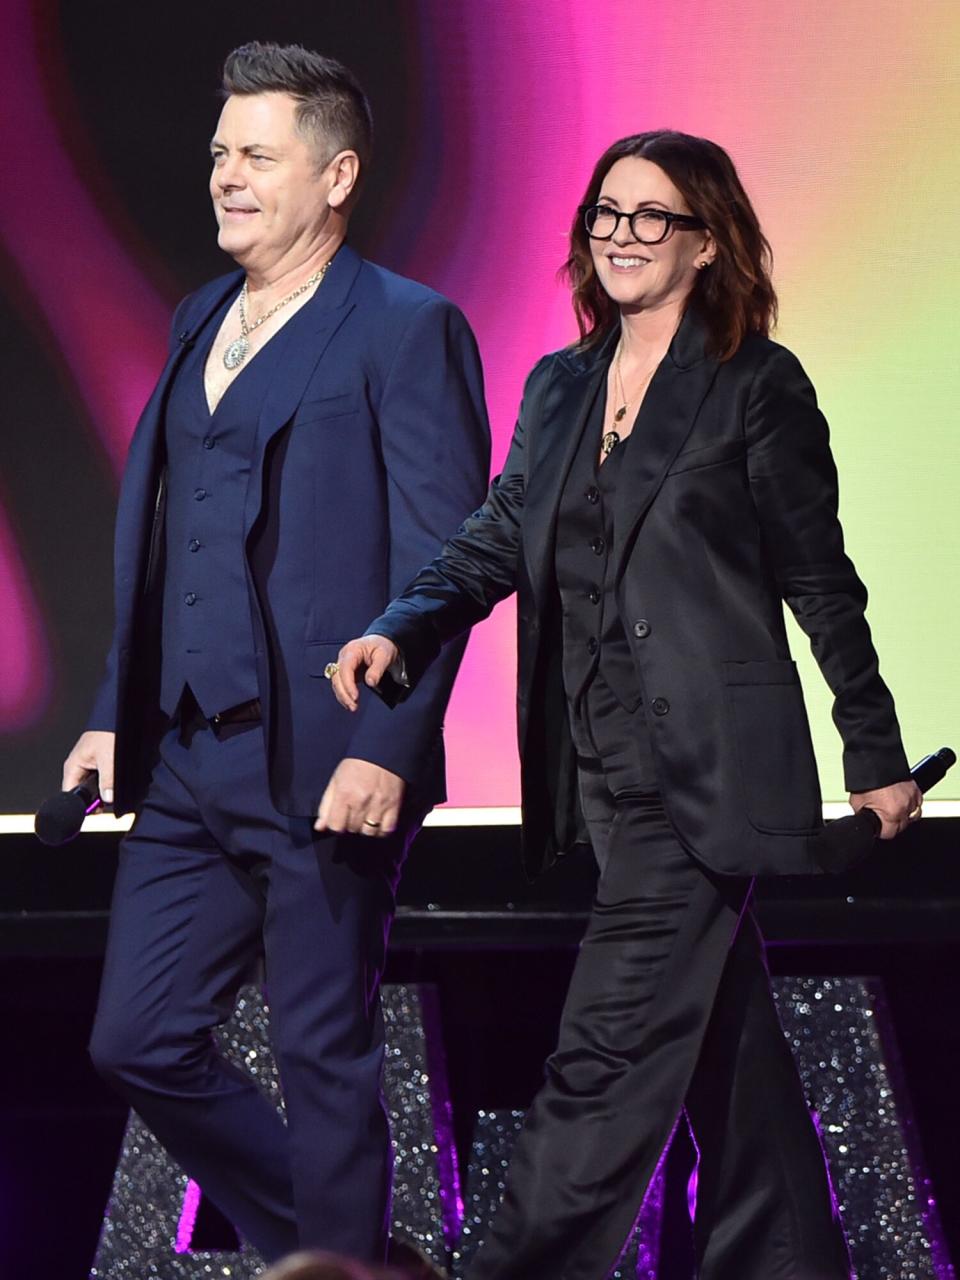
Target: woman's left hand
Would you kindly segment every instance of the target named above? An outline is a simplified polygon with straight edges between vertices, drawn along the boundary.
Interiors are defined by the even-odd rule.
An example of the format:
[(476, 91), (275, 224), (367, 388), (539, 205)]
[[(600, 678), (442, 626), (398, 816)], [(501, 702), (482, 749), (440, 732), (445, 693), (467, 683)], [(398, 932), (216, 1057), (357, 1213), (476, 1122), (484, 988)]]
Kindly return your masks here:
[(893, 839), (912, 822), (920, 820), (923, 795), (915, 782), (907, 780), (874, 790), (850, 794), (849, 801), (855, 813), (866, 807), (876, 812), (882, 823), (880, 839)]

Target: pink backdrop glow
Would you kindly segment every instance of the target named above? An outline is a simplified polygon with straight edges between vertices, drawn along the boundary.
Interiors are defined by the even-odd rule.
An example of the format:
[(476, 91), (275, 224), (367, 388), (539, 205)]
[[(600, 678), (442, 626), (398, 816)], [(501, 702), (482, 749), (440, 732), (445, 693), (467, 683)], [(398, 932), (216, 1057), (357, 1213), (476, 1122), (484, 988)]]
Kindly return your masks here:
[[(953, 150), (960, 123), (953, 56), (960, 30), (960, 11), (947, 0), (931, 0), (920, 10), (899, 0), (808, 0), (791, 7), (750, 0), (490, 0), (480, 5), (423, 0), (409, 7), (412, 43), (421, 72), (420, 100), (408, 104), (410, 189), (402, 192), (394, 239), (384, 235), (385, 264), (439, 288), (462, 307), (477, 333), (485, 367), (496, 471), (505, 456), (526, 373), (540, 355), (576, 336), (566, 291), (556, 280), (571, 219), (596, 159), (615, 137), (666, 126), (710, 136), (729, 148), (775, 248), (785, 341), (796, 346), (839, 419), (870, 432), (870, 455), (860, 461), (872, 486), (862, 505), (873, 532), (880, 494), (889, 520), (860, 562), (870, 583), (881, 568), (889, 579), (871, 618), (900, 637), (900, 599), (915, 596), (914, 545), (895, 532), (908, 524), (893, 417), (883, 413), (901, 384), (917, 421), (925, 421), (916, 394), (927, 396), (927, 420), (954, 413), (956, 371), (946, 377), (937, 342), (924, 342), (917, 315), (933, 325), (954, 313), (956, 253), (930, 253), (932, 214), (946, 227), (956, 186)], [(5, 0), (0, 72), (17, 117), (3, 131), (7, 169), (26, 178), (8, 183), (0, 209), (0, 240), (29, 292), (61, 371), (93, 423), (94, 442), (118, 473), (132, 428), (163, 360), (170, 310), (141, 265), (158, 266), (88, 191), (63, 127), (63, 103), (53, 100), (36, 0)], [(473, 636), (447, 719), (450, 802), (457, 805), (510, 805), (519, 799), (514, 732), (515, 612), (508, 601)], [(49, 696), (43, 627), (11, 528), (0, 519), (0, 647), (6, 670), (0, 725), (13, 730), (38, 719)], [(914, 675), (906, 641), (881, 647), (893, 688), (902, 689)], [(940, 497), (928, 492), (924, 510), (948, 527), (945, 462)], [(926, 697), (922, 732), (938, 736), (943, 701)], [(903, 346), (912, 340), (922, 356), (911, 365)], [(857, 544), (855, 502), (844, 513)], [(945, 432), (937, 456), (957, 447)], [(896, 384), (883, 378), (890, 365), (902, 371)], [(837, 755), (832, 736), (817, 751)]]

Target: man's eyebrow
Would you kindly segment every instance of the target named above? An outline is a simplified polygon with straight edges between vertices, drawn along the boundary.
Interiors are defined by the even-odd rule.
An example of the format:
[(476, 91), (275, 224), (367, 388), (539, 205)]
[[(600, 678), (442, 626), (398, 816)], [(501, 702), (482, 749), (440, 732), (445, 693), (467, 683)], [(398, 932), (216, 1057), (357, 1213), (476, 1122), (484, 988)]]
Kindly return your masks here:
[[(276, 154), (279, 149), (271, 144), (261, 143), (250, 143), (238, 148), (241, 153), (246, 154), (257, 152), (269, 152)], [(217, 150), (227, 150), (226, 144), (214, 138), (209, 144), (211, 152)]]

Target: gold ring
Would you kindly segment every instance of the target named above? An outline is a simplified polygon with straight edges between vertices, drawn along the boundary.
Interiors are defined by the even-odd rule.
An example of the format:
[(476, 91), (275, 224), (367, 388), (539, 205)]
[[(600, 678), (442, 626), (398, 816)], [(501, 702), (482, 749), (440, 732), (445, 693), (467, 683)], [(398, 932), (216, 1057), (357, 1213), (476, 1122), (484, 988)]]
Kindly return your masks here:
[(336, 662), (331, 662), (325, 665), (323, 675), (330, 681), (339, 671), (339, 664)]
[(363, 824), (373, 828), (379, 828), (382, 824), (378, 821), (373, 821), (368, 819), (364, 819)]
[(918, 805), (908, 816), (909, 820), (916, 820), (921, 816), (922, 812), (922, 806)]

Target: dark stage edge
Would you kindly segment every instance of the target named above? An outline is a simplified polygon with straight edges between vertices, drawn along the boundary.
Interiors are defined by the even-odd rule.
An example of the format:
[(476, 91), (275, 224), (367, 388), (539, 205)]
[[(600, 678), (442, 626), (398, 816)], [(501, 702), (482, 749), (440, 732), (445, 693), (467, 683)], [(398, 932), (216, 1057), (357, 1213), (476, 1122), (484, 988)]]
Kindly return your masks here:
[[(393, 950), (502, 947), (529, 948), (575, 946), (581, 935), (597, 875), (588, 850), (576, 850), (533, 885), (526, 884), (520, 871), (518, 827), (426, 827), (414, 844), (403, 875), (392, 939)], [(756, 894), (757, 911), (768, 945), (952, 944), (960, 938), (960, 818), (930, 818), (914, 826), (894, 842), (884, 843), (859, 869), (838, 877), (786, 877), (761, 883)], [(86, 833), (62, 849), (46, 849), (31, 835), (0, 835), (0, 953), (8, 955), (96, 955), (102, 951), (120, 834)]]

